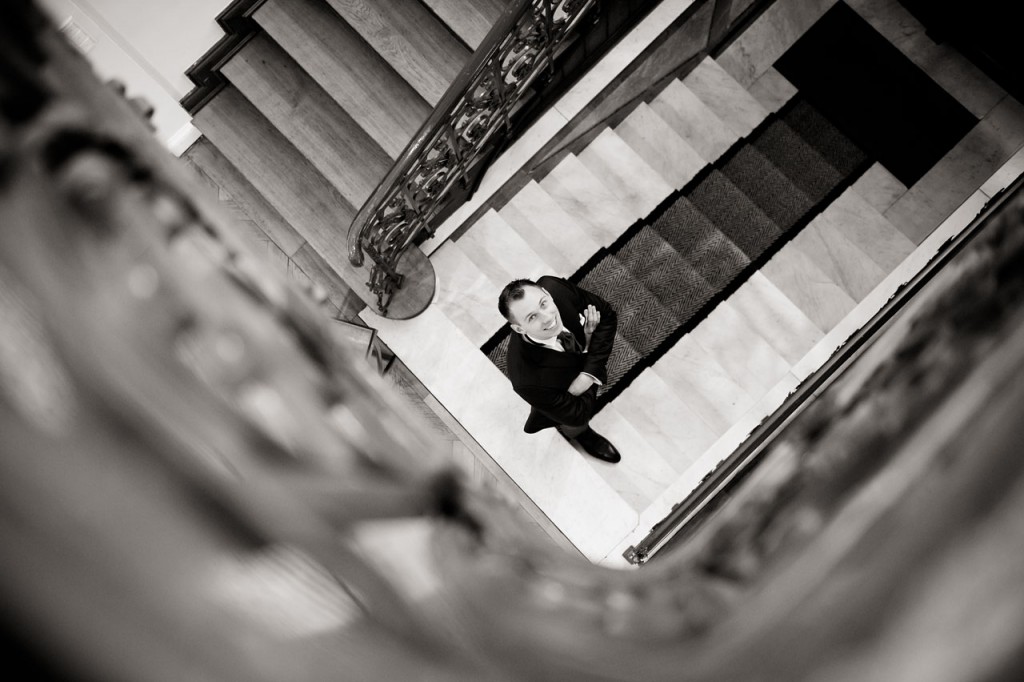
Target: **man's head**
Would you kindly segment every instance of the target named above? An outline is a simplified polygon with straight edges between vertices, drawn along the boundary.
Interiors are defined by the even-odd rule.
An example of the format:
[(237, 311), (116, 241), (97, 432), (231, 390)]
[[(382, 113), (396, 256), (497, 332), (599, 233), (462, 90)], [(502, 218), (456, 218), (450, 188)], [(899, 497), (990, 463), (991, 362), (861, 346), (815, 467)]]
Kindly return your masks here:
[(519, 279), (509, 283), (500, 294), (498, 305), (499, 311), (509, 322), (512, 329), (518, 333), (526, 334), (540, 341), (555, 337), (562, 329), (563, 325), (557, 307), (547, 291), (531, 280)]

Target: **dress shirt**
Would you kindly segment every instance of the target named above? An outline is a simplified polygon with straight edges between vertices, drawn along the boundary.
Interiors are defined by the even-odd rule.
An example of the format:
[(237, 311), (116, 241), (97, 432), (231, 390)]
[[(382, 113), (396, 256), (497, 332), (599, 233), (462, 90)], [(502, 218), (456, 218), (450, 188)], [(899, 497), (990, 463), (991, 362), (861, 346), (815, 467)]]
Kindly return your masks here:
[[(557, 335), (545, 340), (536, 339), (528, 334), (524, 334), (526, 340), (537, 345), (543, 346), (559, 352), (566, 352), (558, 339)], [(603, 383), (591, 374), (585, 372), (581, 372), (592, 379), (596, 385), (603, 386)], [(572, 333), (563, 326), (560, 332)], [(585, 349), (580, 352), (587, 353)]]

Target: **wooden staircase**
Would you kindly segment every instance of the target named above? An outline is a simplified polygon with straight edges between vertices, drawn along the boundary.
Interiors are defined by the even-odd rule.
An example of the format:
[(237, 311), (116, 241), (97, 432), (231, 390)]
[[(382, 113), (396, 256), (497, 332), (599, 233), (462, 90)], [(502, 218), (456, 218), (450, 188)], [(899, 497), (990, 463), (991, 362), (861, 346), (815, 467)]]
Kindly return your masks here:
[(187, 162), (247, 215), (252, 245), (291, 276), (313, 290), (337, 316), (350, 320), (365, 304), (353, 290), (364, 291), (368, 268), (352, 268), (347, 259), (347, 230), (357, 211), (384, 177), (508, 3), (499, 0), (267, 0), (252, 15), (261, 30), (220, 68), (229, 84), (196, 113), (193, 121), (204, 137), (183, 155)]

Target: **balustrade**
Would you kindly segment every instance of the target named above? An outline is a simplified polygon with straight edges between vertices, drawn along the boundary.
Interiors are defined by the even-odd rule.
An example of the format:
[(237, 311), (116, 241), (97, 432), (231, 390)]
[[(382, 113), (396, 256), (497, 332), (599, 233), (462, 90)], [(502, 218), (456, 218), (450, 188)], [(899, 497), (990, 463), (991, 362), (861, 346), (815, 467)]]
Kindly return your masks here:
[(525, 0), (513, 3), (483, 41), (471, 60), (383, 181), (359, 211), (349, 230), (349, 257), (353, 265), (362, 266), (366, 255), (373, 261), (368, 287), (377, 298), (378, 311), (387, 316), (392, 296), (403, 283), (402, 257), (417, 239), (432, 233), (432, 222), (445, 207), (452, 188), (458, 184), (466, 188), (472, 171), (492, 152), (497, 134), (510, 128), (510, 119), (529, 96), (531, 87), (552, 66), (561, 48), (572, 38), (579, 23), (597, 4), (596, 0)]

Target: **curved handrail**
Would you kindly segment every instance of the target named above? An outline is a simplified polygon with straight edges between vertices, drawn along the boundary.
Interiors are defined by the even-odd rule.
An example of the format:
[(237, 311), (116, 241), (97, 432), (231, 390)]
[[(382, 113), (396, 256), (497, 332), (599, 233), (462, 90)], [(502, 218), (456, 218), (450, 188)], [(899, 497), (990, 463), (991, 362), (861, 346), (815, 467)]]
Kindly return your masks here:
[(362, 266), (365, 253), (374, 261), (369, 288), (377, 295), (380, 312), (386, 314), (389, 299), (402, 280), (396, 269), (399, 258), (423, 230), (430, 231), (429, 221), (438, 213), (450, 188), (458, 181), (464, 182), (471, 167), (482, 157), (493, 134), (509, 124), (509, 116), (538, 74), (551, 66), (558, 47), (569, 37), (581, 17), (597, 4), (597, 0), (520, 0), (509, 5), (431, 114), (354, 218), (348, 233), (349, 259), (354, 266)]

